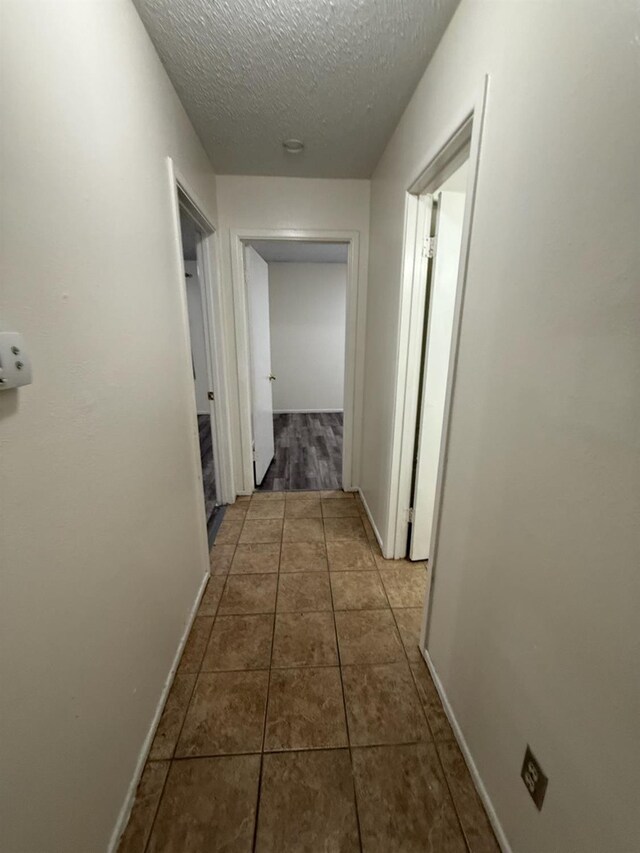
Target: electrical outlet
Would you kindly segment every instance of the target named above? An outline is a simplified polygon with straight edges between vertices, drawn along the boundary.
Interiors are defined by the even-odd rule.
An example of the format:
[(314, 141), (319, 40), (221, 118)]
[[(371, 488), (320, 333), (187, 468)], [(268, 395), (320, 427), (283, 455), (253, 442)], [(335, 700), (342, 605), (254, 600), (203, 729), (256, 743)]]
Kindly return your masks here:
[(528, 745), (527, 745), (521, 772), (521, 776), (538, 810), (541, 810), (547, 788), (548, 780)]
[(23, 339), (19, 333), (13, 332), (0, 331), (0, 391), (12, 389), (32, 383), (30, 358)]

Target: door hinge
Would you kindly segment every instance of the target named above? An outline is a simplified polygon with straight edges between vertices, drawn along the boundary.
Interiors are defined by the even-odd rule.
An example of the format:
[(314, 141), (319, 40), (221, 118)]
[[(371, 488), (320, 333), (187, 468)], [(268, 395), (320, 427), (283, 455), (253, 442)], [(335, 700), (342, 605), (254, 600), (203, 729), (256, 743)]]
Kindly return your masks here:
[(215, 399), (214, 392), (212, 391), (208, 391), (208, 398), (210, 401), (214, 401)]
[(407, 511), (407, 518), (409, 523), (413, 523), (414, 521), (414, 508), (410, 507)]
[(432, 237), (427, 237), (424, 242), (422, 251), (423, 257), (431, 259), (434, 257), (436, 242), (436, 237), (434, 236)]

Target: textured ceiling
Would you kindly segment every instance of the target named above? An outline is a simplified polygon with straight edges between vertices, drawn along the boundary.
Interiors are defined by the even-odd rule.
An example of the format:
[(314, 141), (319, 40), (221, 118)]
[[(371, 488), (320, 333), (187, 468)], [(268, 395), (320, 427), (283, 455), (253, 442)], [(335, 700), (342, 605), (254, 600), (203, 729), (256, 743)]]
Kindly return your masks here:
[[(248, 174), (329, 177), (370, 177), (459, 0), (133, 0), (217, 172), (224, 174)], [(283, 138), (302, 138), (306, 147), (301, 155), (287, 155), (282, 148)]]
[(268, 262), (292, 262), (315, 263), (347, 263), (348, 257), (348, 246), (344, 243), (330, 243), (295, 241), (259, 240), (248, 243)]

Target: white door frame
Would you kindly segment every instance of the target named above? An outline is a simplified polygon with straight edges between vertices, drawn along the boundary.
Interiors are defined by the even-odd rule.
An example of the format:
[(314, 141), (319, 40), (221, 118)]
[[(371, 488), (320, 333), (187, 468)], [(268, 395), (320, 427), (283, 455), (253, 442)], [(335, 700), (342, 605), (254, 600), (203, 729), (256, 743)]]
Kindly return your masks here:
[(357, 485), (354, 481), (354, 434), (356, 390), (356, 365), (358, 353), (363, 351), (364, 343), (358, 336), (358, 312), (362, 310), (360, 304), (358, 282), (359, 252), (359, 233), (355, 231), (335, 230), (277, 229), (230, 229), (231, 268), (234, 302), (240, 417), (242, 494), (250, 494), (254, 489), (252, 451), (249, 333), (243, 245), (254, 240), (342, 243), (348, 244), (344, 396), (344, 428), (342, 473), (344, 491), (356, 490)]
[[(418, 402), (421, 373), (421, 351), (425, 324), (427, 258), (423, 256), (422, 242), (429, 226), (426, 213), (430, 208), (429, 191), (434, 189), (465, 160), (469, 162), (463, 230), (447, 384), (435, 500), (430, 568), (430, 586), (436, 570), (441, 513), (449, 444), (451, 411), (455, 385), (458, 352), (477, 182), (488, 89), (488, 75), (475, 100), (464, 113), (464, 119), (444, 136), (445, 142), (439, 144), (426, 160), (428, 164), (407, 188), (401, 288), (401, 303), (397, 382), (393, 425), (389, 524), (387, 530), (388, 556), (398, 559), (406, 555), (407, 547), (412, 474), (418, 412)], [(427, 593), (420, 645), (425, 648), (431, 596)]]
[[(188, 346), (190, 335), (180, 220), (180, 207), (183, 206), (203, 234), (196, 253), (201, 287), (206, 353), (209, 377), (213, 380), (215, 399), (210, 406), (213, 441), (217, 499), (222, 504), (234, 503), (235, 497), (231, 466), (232, 456), (228, 398), (228, 390), (226, 382), (222, 295), (220, 286), (219, 251), (217, 231), (212, 219), (184, 176), (177, 169), (171, 157), (167, 157), (167, 166), (169, 179), (176, 265), (182, 309), (183, 333)], [(194, 385), (193, 426), (193, 450), (202, 489), (202, 481), (197, 410)], [(189, 361), (188, 368), (191, 377), (193, 368)], [(181, 204), (180, 195), (185, 199), (186, 204)], [(203, 529), (206, 536), (206, 521)]]

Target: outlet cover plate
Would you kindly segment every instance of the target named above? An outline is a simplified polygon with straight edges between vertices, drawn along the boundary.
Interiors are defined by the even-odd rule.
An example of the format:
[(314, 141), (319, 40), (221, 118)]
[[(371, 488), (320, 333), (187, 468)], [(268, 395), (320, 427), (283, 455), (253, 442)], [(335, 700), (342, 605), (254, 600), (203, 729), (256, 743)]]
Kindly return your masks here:
[(533, 754), (529, 745), (527, 745), (521, 772), (521, 776), (538, 810), (541, 810), (546, 792), (548, 783), (548, 779), (537, 760)]

